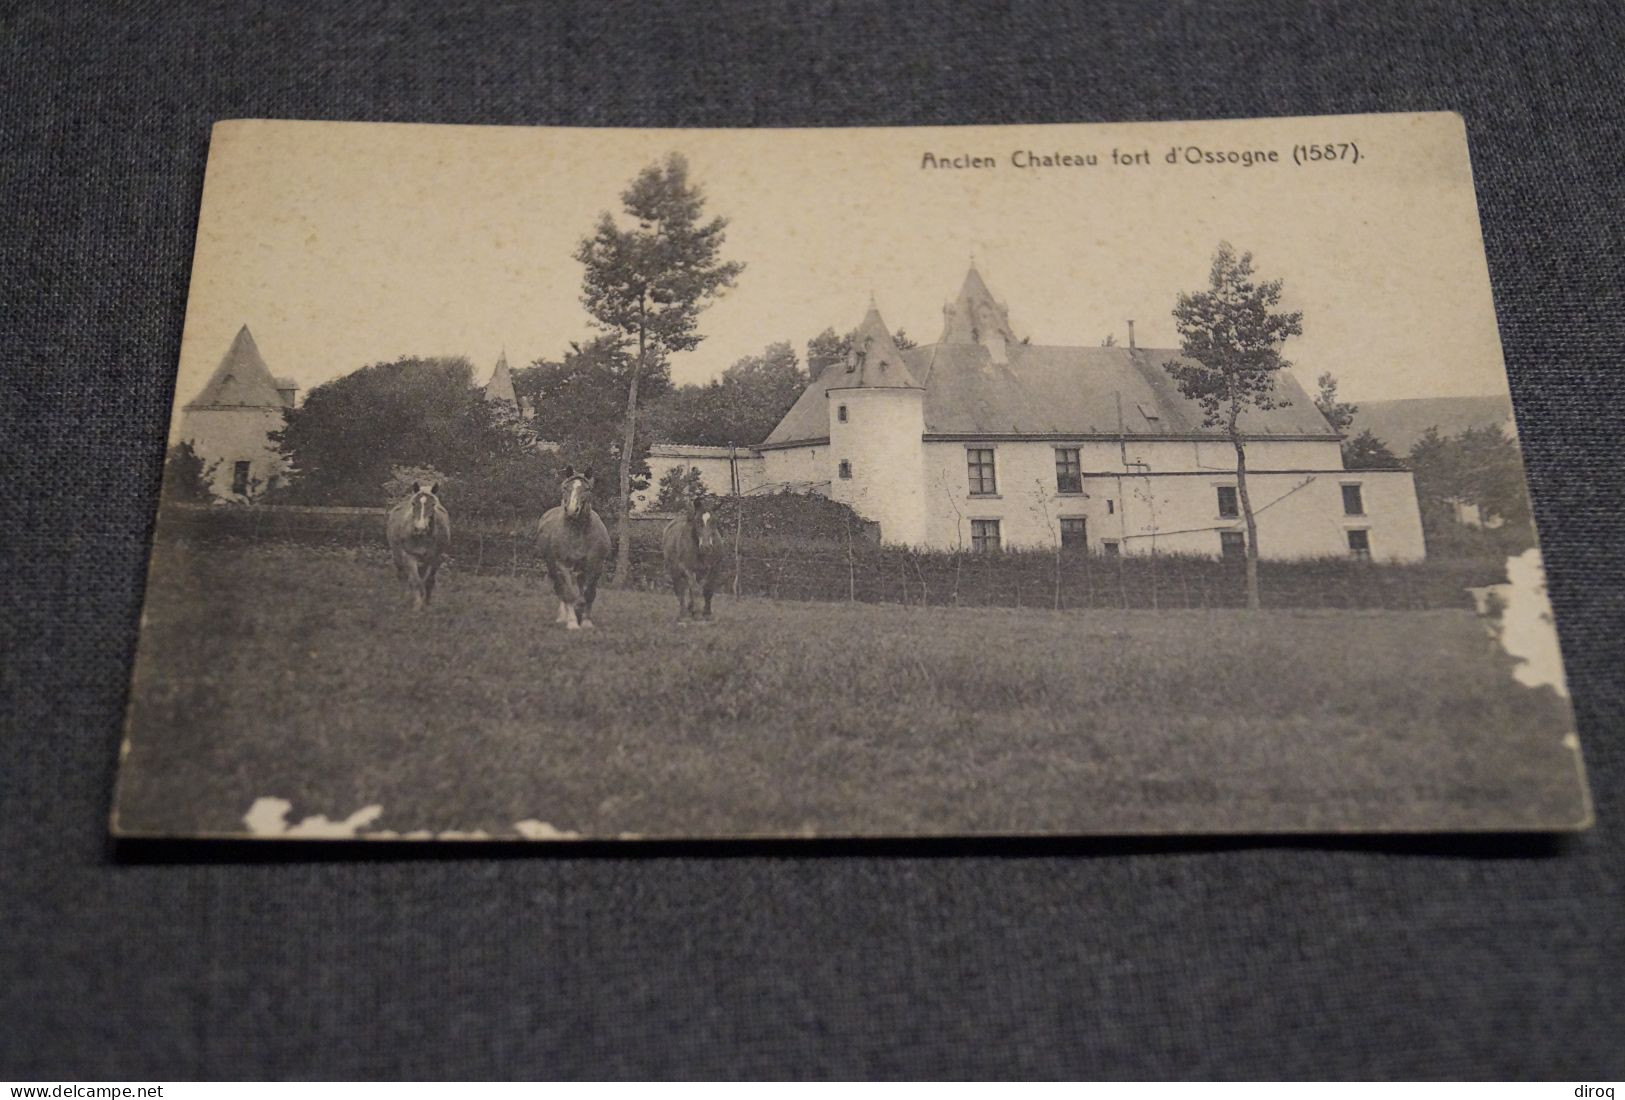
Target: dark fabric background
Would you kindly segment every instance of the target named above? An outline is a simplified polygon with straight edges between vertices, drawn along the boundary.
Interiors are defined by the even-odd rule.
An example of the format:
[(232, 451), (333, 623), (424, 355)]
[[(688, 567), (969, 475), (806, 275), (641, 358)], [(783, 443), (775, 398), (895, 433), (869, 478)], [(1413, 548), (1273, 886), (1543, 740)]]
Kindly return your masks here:
[[(0, 5), (0, 108), (0, 559), (5, 727), (0, 756), (0, 1077), (805, 1075), (810, 1076), (1625, 1076), (1625, 765), (1621, 534), (1622, 204), (1625, 10), (1617, 4), (1221, 3), (539, 5), (440, 3)], [(1175, 119), (1454, 108), (1466, 115), (1504, 343), (1601, 823), (1573, 843), (1477, 842), (797, 846), (512, 857), (492, 850), (404, 859), (129, 856), (103, 839), (211, 122), (246, 116), (466, 123), (749, 126)], [(1429, 370), (1428, 332), (1416, 332), (1416, 370)]]

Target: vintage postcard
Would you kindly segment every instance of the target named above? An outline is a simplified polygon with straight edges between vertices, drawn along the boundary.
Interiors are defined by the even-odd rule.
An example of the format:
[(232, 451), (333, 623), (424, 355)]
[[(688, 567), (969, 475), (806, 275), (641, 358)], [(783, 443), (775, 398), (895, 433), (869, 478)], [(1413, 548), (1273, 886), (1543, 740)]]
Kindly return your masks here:
[(113, 826), (119, 837), (573, 840), (1579, 830), (1591, 813), (1525, 482), (1460, 116), (1416, 114), (1114, 125), (731, 131), (535, 129), (273, 121), (220, 122), (212, 137)]

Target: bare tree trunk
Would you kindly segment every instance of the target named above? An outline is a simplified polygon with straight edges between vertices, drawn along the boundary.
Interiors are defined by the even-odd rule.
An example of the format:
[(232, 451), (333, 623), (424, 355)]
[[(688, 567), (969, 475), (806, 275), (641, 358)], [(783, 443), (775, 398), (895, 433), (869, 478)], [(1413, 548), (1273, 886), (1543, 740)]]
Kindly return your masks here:
[(1238, 493), (1245, 520), (1246, 530), (1245, 562), (1247, 607), (1251, 610), (1259, 610), (1261, 606), (1258, 577), (1257, 536), (1256, 522), (1247, 486), (1246, 474), (1245, 448), (1239, 436), (1232, 431), (1232, 440), (1237, 456)]
[(646, 351), (645, 333), (640, 326), (638, 358), (629, 384), (627, 406), (619, 468), (619, 486), (620, 514), (618, 521), (618, 540), (615, 584), (617, 588), (628, 588), (631, 580), (630, 555), (631, 520), (631, 471), (637, 424), (637, 400)]

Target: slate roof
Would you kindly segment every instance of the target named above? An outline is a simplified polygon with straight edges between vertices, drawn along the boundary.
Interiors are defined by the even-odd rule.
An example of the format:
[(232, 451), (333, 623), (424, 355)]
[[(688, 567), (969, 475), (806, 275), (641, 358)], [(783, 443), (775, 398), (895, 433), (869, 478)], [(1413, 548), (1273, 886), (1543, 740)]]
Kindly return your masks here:
[(506, 355), (504, 350), (499, 356), (490, 379), (482, 389), (484, 397), (489, 401), (505, 401), (517, 405), (517, 400)]
[(1018, 339), (1010, 325), (1007, 309), (996, 301), (974, 265), (968, 271), (957, 298), (945, 308), (944, 329), (938, 343), (978, 343), (994, 335), (1000, 336), (1009, 344), (1017, 343)]
[(826, 368), (821, 377), (831, 389), (856, 388), (920, 388), (875, 306), (872, 305), (852, 337), (852, 349), (846, 360)]
[(277, 381), (270, 372), (246, 324), (239, 331), (228, 350), (203, 390), (187, 407), (212, 407), (229, 406), (282, 408), (284, 403)]
[[(1203, 428), (1200, 404), (1183, 397), (1163, 364), (1184, 359), (1177, 350), (1029, 345), (1016, 340), (1004, 307), (997, 303), (973, 265), (954, 303), (948, 307), (941, 341), (899, 353), (873, 306), (854, 338), (867, 341), (872, 353), (853, 373), (837, 362), (812, 381), (761, 446), (773, 447), (829, 438), (827, 391), (853, 385), (923, 386), (926, 436), (990, 438), (1118, 437), (1198, 439), (1224, 439), (1222, 428)], [(1239, 426), (1252, 438), (1338, 439), (1335, 433), (1290, 371), (1281, 371), (1276, 378), (1276, 394), (1289, 402), (1288, 408), (1244, 412)], [(991, 348), (999, 349), (1008, 362), (996, 362)]]
[[(912, 375), (924, 385), (925, 434), (988, 437), (1118, 436), (1118, 401), (1121, 397), (1123, 435), (1136, 437), (1224, 438), (1221, 428), (1203, 429), (1201, 407), (1180, 395), (1162, 364), (1181, 358), (1177, 350), (1011, 345), (1008, 365), (995, 364), (985, 346), (964, 343), (921, 346), (902, 353)], [(1277, 376), (1277, 393), (1291, 402), (1288, 408), (1243, 413), (1243, 433), (1260, 438), (1338, 438), (1289, 370)], [(845, 378), (838, 365), (810, 384), (763, 445), (770, 446), (829, 437), (827, 391)]]

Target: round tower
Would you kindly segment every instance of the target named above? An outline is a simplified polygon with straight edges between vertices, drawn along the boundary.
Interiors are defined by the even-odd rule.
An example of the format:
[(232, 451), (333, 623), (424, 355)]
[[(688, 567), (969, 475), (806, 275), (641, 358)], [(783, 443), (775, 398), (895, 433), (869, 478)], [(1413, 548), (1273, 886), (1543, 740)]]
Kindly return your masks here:
[(862, 516), (879, 522), (883, 542), (919, 545), (927, 538), (924, 490), (924, 390), (914, 378), (875, 307), (871, 308), (857, 331), (845, 362), (832, 365), (823, 376), (831, 381), (825, 397), (829, 405), (831, 498), (849, 505)]

